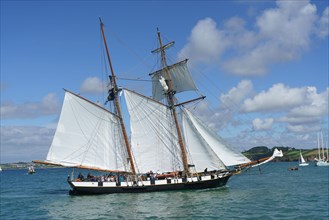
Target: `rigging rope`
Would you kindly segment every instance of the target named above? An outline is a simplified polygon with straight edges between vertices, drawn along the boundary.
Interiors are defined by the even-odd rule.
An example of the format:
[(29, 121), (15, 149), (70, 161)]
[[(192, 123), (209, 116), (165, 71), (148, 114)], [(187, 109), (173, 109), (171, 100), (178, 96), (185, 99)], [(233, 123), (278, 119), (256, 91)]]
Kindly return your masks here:
[[(219, 96), (215, 94), (210, 90), (208, 85), (206, 85), (200, 81), (198, 79), (198, 81), (202, 86), (205, 90), (207, 90), (209, 94), (220, 102), (225, 108), (225, 109), (232, 110), (231, 106), (232, 107), (235, 107), (235, 111), (233, 108), (232, 114), (235, 113), (239, 112), (241, 109), (241, 105), (240, 105), (233, 100), (228, 97), (229, 104), (233, 104), (230, 106), (223, 102), (221, 102), (220, 96)], [(194, 69), (206, 79), (208, 83), (221, 93), (224, 94), (225, 92), (219, 88), (216, 84), (214, 80), (206, 76), (206, 74), (201, 71), (196, 65), (192, 65)], [(273, 142), (277, 143), (277, 146), (283, 146), (285, 145), (278, 140), (272, 138), (272, 134), (267, 130), (268, 131), (264, 131), (272, 140)], [(254, 139), (255, 139), (266, 146), (269, 144), (263, 141), (263, 137), (259, 136), (260, 137), (253, 135)], [(249, 122), (240, 116), (242, 115), (237, 114), (235, 114), (236, 119), (237, 119), (241, 122)], [(216, 109), (208, 105), (209, 110), (211, 110), (214, 116), (218, 111)], [(255, 117), (252, 117), (248, 114), (244, 114), (244, 117), (251, 121)], [(173, 47), (177, 52), (180, 56), (186, 56), (179, 51), (178, 50), (174, 45)], [(232, 134), (231, 130), (227, 130), (227, 132)], [(253, 130), (251, 130), (250, 133), (253, 134)], [(225, 117), (225, 115), (222, 116)]]
[(120, 80), (135, 81), (140, 81), (151, 82), (154, 80), (145, 80), (138, 78), (126, 78), (116, 77), (116, 79)]

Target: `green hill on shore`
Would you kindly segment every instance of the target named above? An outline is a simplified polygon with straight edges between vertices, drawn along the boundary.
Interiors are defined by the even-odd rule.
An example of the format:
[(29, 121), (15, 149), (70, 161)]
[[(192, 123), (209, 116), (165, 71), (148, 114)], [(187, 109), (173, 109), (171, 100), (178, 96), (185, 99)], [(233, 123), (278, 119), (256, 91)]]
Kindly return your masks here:
[(273, 161), (284, 161), (282, 162), (298, 161), (300, 153), (301, 151), (303, 156), (306, 161), (313, 161), (318, 155), (318, 149), (297, 149), (289, 147), (274, 147), (271, 149), (265, 146), (256, 146), (258, 147), (254, 147), (249, 150), (242, 152), (245, 156), (252, 160), (257, 160), (262, 158), (271, 156), (273, 154), (273, 150), (276, 148), (280, 150), (282, 150), (284, 156), (281, 158), (277, 158)]

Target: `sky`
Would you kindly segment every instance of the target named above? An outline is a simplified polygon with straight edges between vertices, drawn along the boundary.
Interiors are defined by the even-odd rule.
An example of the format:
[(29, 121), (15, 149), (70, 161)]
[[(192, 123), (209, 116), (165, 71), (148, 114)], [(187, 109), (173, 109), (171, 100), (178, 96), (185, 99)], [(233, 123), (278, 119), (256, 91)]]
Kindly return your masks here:
[[(317, 148), (317, 133), (322, 130), (326, 141), (328, 137), (328, 22), (329, 13), (328, 0), (298, 0), (275, 1), (255, 0), (236, 1), (104, 1), (12, 1), (1, 0), (1, 136), (0, 163), (45, 159), (55, 131), (61, 108), (64, 95), (63, 88), (80, 94), (94, 101), (104, 102), (103, 84), (109, 71), (105, 61), (103, 44), (99, 26), (99, 17), (102, 18), (115, 72), (119, 79), (118, 84), (147, 95), (151, 95), (151, 86), (148, 74), (155, 70), (157, 57), (150, 52), (158, 47), (156, 32), (158, 27), (165, 43), (175, 40), (175, 45), (167, 51), (168, 61), (172, 63), (189, 57), (189, 68), (199, 91), (208, 98), (199, 104), (195, 111), (202, 119), (236, 149), (243, 151), (255, 146), (287, 146), (302, 149)], [(142, 81), (123, 80), (128, 79), (138, 79)]]

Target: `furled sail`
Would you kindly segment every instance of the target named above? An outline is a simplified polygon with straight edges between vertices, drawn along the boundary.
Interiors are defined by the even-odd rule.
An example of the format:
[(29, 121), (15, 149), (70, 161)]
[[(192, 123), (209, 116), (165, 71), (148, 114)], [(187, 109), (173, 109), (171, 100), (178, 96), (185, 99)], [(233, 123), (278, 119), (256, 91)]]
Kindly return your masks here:
[(47, 162), (69, 167), (74, 167), (76, 166), (98, 168), (101, 170), (120, 170), (124, 171), (125, 158), (123, 149), (120, 136), (119, 124), (118, 117), (105, 109), (73, 93), (66, 91), (63, 105), (60, 117), (54, 137), (49, 151), (47, 157)]
[(197, 118), (189, 111), (186, 108), (185, 113), (188, 115), (189, 119), (195, 128), (205, 141), (217, 155), (222, 162), (227, 166), (229, 166), (241, 164), (250, 162), (250, 160), (240, 153), (235, 151), (230, 147), (216, 134), (212, 131), (202, 122)]
[(185, 144), (190, 156), (191, 156), (190, 161), (194, 165), (197, 172), (201, 172), (205, 169), (212, 170), (220, 170), (227, 169), (223, 163), (212, 149), (198, 131), (195, 127), (193, 123), (190, 119), (188, 114), (186, 114), (184, 109), (182, 116), (182, 121), (184, 136)]
[(176, 133), (171, 113), (169, 107), (161, 103), (129, 90), (124, 90), (125, 98), (130, 116), (131, 136), (131, 144), (138, 170), (143, 173), (151, 171), (167, 172), (184, 168), (182, 167), (182, 161), (180, 157), (181, 153), (178, 143), (177, 133)]
[[(167, 67), (170, 74), (171, 79), (174, 92), (177, 93), (190, 90), (197, 90), (196, 86), (193, 80), (187, 67), (187, 60), (185, 60)], [(165, 92), (160, 80), (162, 76), (165, 80), (169, 80), (165, 69), (162, 69), (157, 71), (150, 74), (152, 78), (152, 93), (153, 99), (160, 101), (161, 100), (165, 98)]]

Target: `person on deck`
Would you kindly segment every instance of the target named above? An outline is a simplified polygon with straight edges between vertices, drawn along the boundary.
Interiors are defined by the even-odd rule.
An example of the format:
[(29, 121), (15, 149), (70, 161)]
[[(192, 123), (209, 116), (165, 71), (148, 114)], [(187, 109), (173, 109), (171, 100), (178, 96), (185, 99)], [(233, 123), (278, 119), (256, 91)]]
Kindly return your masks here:
[(208, 172), (206, 167), (204, 170), (204, 175), (207, 175), (207, 171)]
[(84, 177), (82, 173), (80, 172), (77, 178), (78, 179), (82, 181), (84, 180)]
[(89, 173), (88, 172), (87, 179), (92, 181), (95, 180), (95, 177)]

